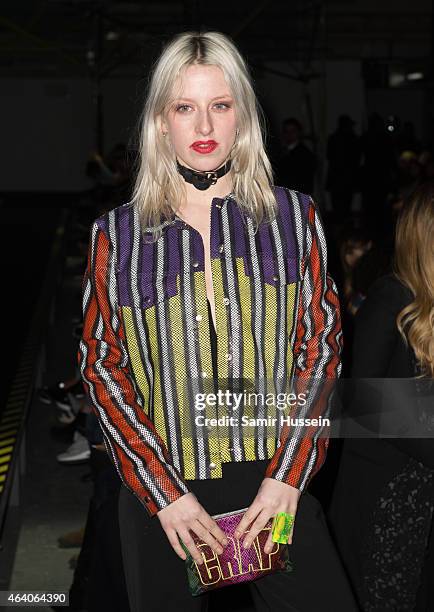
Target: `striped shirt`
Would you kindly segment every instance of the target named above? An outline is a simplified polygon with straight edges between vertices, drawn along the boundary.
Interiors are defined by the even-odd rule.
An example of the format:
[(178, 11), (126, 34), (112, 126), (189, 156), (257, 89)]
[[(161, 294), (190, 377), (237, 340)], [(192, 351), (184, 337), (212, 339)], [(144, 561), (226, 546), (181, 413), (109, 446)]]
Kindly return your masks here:
[[(219, 418), (227, 408), (212, 403), (197, 404), (198, 393), (208, 393), (222, 387), (240, 390), (240, 381), (258, 393), (285, 391), (290, 380), (337, 379), (341, 369), (342, 336), (337, 288), (327, 271), (326, 247), (321, 218), (311, 197), (282, 187), (274, 187), (279, 211), (272, 223), (262, 223), (256, 233), (251, 218), (238, 206), (233, 195), (212, 199), (210, 215), (210, 255), (216, 319), (218, 386), (214, 380), (205, 275), (204, 247), (201, 233), (175, 215), (173, 220), (166, 220), (161, 238), (152, 244), (140, 230), (138, 211), (128, 202), (100, 216), (92, 225), (87, 266), (83, 280), (83, 333), (77, 355), (84, 384), (103, 432), (106, 448), (124, 484), (136, 495), (151, 516), (189, 491), (188, 480), (222, 478), (222, 463), (269, 459), (266, 475), (303, 490), (324, 462), (328, 441), (318, 428), (309, 435), (296, 435), (293, 427), (276, 425), (273, 436), (265, 425), (259, 425), (248, 435), (238, 420), (220, 425)], [(320, 392), (307, 402), (312, 414), (319, 416), (327, 411), (330, 397)], [(269, 414), (267, 406), (245, 406), (246, 414), (261, 418)]]

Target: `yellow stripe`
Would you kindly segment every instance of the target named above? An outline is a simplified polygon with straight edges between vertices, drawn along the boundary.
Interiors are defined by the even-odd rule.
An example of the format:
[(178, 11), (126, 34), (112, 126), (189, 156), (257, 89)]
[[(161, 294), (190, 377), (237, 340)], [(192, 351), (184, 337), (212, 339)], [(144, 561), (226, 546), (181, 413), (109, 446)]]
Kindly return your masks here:
[(6, 453), (12, 452), (14, 447), (15, 446), (11, 445), (9, 446), (4, 448), (0, 448), (0, 455), (4, 455)]
[[(242, 328), (241, 333), (242, 337), (243, 355), (243, 366), (242, 376), (247, 381), (255, 381), (257, 374), (255, 365), (255, 341), (251, 326), (251, 322), (253, 318), (252, 311), (252, 303), (251, 296), (254, 290), (252, 286), (254, 279), (245, 274), (244, 257), (236, 258), (240, 298)], [(254, 431), (254, 427), (243, 427), (241, 434), (241, 444), (244, 450), (246, 460), (253, 460), (257, 458), (256, 453)], [(247, 403), (244, 407), (244, 414), (249, 418), (257, 416), (253, 399), (250, 403), (247, 399)]]
[(2, 416), (12, 415), (13, 414), (20, 413), (22, 412), (22, 408), (16, 408), (11, 410), (8, 405), (4, 411)]
[(0, 433), (0, 439), (2, 439), (15, 434), (17, 433), (17, 429), (10, 429), (4, 433)]
[(4, 473), (8, 471), (9, 467), (9, 465), (7, 464), (3, 465), (0, 465), (0, 473)]
[(12, 444), (16, 439), (15, 437), (11, 437), (4, 440), (0, 440), (0, 447), (2, 447), (8, 444)]
[(0, 482), (5, 482), (6, 478), (6, 475), (0, 475)]
[[(180, 326), (173, 335), (173, 326), (172, 329), (170, 349), (173, 353), (174, 363), (176, 364), (175, 377), (175, 387), (174, 387), (179, 404), (179, 411), (181, 427), (181, 435), (182, 441), (181, 445), (184, 464), (186, 469), (185, 473), (187, 478), (194, 478), (194, 468), (191, 467), (191, 458), (194, 446), (193, 441), (182, 428), (187, 424), (187, 413), (186, 411), (188, 399), (186, 393), (187, 389), (181, 373), (186, 373), (186, 359), (184, 329)], [(181, 320), (183, 309), (180, 292), (180, 275), (177, 278), (177, 294), (169, 300), (169, 316), (172, 321)]]
[(0, 422), (0, 430), (7, 428), (5, 427), (9, 427), (20, 424), (20, 420), (15, 417), (9, 417), (11, 418), (2, 419)]
[(154, 367), (154, 423), (157, 431), (164, 441), (167, 447), (168, 445), (166, 427), (164, 403), (161, 390), (162, 386), (160, 374), (162, 367), (167, 367), (161, 363), (156, 320), (156, 308), (155, 305), (143, 310), (144, 315), (146, 319), (146, 324), (149, 329), (149, 349)]
[(5, 414), (6, 415), (2, 415), (0, 422), (3, 423), (7, 421), (14, 420), (14, 419), (18, 421), (19, 421), (19, 417), (20, 415), (11, 414), (10, 416)]
[(17, 431), (20, 423), (18, 422), (12, 422), (10, 423), (4, 423), (6, 424), (1, 423), (0, 426), (0, 432), (7, 431), (12, 427), (15, 427)]
[(10, 461), (11, 457), (11, 455), (7, 455), (3, 457), (1, 455), (0, 458), (0, 464), (8, 463)]
[[(214, 298), (215, 314), (217, 326), (217, 351), (218, 389), (224, 391), (221, 387), (220, 381), (227, 380), (227, 374), (228, 362), (226, 355), (229, 351), (229, 341), (227, 330), (229, 326), (228, 317), (228, 309), (224, 302), (225, 293), (223, 283), (222, 266), (219, 259), (212, 259), (211, 261), (214, 292)], [(230, 443), (228, 431), (228, 427), (225, 426), (213, 428), (210, 432), (209, 447), (210, 455), (219, 454), (217, 464), (230, 460)], [(211, 361), (210, 370), (212, 367), (212, 353), (208, 339), (209, 337), (209, 331), (208, 326), (204, 331), (207, 337), (207, 345), (201, 351), (201, 355), (210, 356)], [(215, 406), (216, 415), (207, 409), (206, 415), (211, 417), (215, 416), (220, 417), (228, 414), (225, 406)], [(204, 297), (206, 300), (206, 286), (204, 280), (204, 287), (203, 291)], [(206, 389), (205, 392), (213, 393), (213, 389)], [(218, 470), (214, 470), (211, 473), (212, 478)], [(209, 309), (205, 300), (205, 309)], [(209, 320), (209, 325), (212, 325), (212, 320)]]

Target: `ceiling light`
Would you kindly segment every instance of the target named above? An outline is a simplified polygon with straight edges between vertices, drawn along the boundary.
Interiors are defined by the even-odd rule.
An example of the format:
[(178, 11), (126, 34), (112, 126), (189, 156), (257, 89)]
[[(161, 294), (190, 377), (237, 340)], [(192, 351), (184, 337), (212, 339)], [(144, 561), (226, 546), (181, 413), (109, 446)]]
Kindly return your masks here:
[(407, 80), (412, 81), (420, 80), (424, 78), (424, 74), (421, 72), (412, 72), (407, 74)]

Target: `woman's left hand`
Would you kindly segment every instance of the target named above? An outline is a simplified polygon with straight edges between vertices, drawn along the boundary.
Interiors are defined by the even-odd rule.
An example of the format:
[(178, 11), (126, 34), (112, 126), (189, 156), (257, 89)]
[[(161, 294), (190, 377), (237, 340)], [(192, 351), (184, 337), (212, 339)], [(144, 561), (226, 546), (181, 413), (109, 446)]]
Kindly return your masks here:
[[(300, 490), (293, 487), (285, 483), (272, 478), (266, 477), (262, 482), (255, 499), (245, 513), (235, 532), (235, 536), (239, 539), (251, 523), (251, 528), (244, 538), (243, 545), (246, 548), (250, 547), (254, 539), (267, 523), (270, 518), (275, 516), (279, 512), (286, 512), (295, 516), (300, 495)], [(270, 553), (274, 545), (272, 541), (272, 532), (271, 529), (264, 550), (266, 553)], [(293, 524), (287, 544), (292, 544), (292, 539), (294, 526)]]

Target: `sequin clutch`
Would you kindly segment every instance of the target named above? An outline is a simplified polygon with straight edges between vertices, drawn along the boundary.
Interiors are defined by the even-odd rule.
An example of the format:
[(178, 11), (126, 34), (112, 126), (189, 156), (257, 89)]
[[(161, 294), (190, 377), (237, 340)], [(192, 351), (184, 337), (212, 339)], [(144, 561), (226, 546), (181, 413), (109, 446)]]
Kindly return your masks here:
[(271, 529), (272, 517), (255, 539), (249, 549), (244, 549), (242, 545), (244, 539), (237, 540), (233, 533), (248, 508), (239, 510), (212, 516), (227, 537), (228, 542), (221, 555), (217, 555), (209, 546), (195, 534), (191, 532), (192, 537), (204, 560), (203, 564), (197, 564), (192, 557), (188, 550), (184, 547), (187, 557), (185, 561), (189, 585), (192, 595), (196, 596), (217, 588), (256, 580), (269, 574), (279, 571), (292, 572), (292, 565), (289, 558), (289, 545), (274, 543), (271, 553), (264, 553), (264, 547)]

